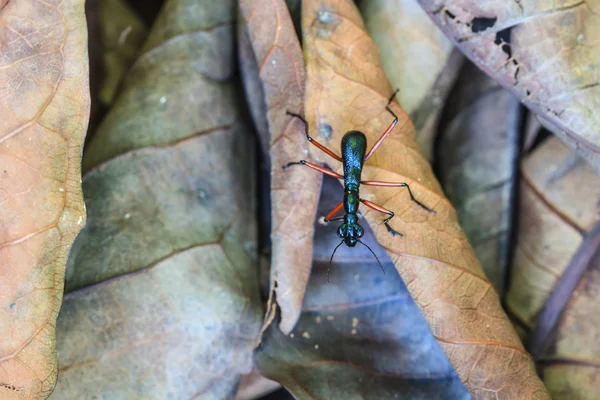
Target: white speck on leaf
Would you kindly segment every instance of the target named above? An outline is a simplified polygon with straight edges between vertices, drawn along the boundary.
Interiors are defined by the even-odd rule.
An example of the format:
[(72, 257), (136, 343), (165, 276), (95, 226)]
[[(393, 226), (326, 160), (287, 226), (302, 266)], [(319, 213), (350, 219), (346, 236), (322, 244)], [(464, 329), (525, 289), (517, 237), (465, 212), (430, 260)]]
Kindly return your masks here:
[(164, 96), (163, 95), (160, 99), (160, 103), (163, 104), (165, 104), (167, 100), (168, 99)]
[(327, 23), (331, 22), (333, 18), (332, 14), (328, 11), (324, 10), (318, 12), (318, 18), (321, 23)]

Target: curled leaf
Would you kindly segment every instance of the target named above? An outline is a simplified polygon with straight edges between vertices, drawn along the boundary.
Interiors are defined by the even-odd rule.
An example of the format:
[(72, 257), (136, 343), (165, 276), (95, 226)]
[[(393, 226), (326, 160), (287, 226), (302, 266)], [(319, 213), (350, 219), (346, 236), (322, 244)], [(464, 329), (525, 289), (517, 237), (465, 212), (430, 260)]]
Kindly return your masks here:
[[(283, 170), (284, 165), (307, 157), (308, 144), (301, 121), (286, 114), (287, 111), (303, 115), (305, 69), (299, 42), (284, 0), (276, 0), (268, 7), (259, 2), (243, 0), (240, 4), (241, 13), (245, 21), (255, 60), (262, 85), (270, 135), (268, 140), (271, 165), (271, 185), (272, 221), (271, 238), (272, 242), (271, 285), (276, 294), (276, 300), (282, 312), (280, 327), (283, 332), (289, 333), (299, 318), (302, 302), (310, 274), (312, 259), (313, 224), (321, 183), (321, 176), (300, 166)], [(252, 59), (245, 59), (246, 63), (252, 65)], [(310, 148), (311, 154), (316, 149)]]
[(90, 105), (88, 79), (87, 36), (83, 1), (68, 0), (57, 3), (18, 1), (2, 2), (0, 14), (0, 142), (0, 283), (0, 399), (46, 398), (56, 383), (55, 324), (63, 295), (65, 262), (70, 246), (84, 224), (85, 214), (80, 182), (81, 152), (89, 116)]
[(509, 89), (530, 109), (543, 117), (550, 124), (549, 128), (590, 163), (596, 170), (600, 172), (600, 87), (596, 72), (600, 67), (598, 38), (600, 34), (600, 0), (585, 1), (573, 0), (558, 2), (541, 2), (534, 0), (509, 1), (497, 0), (484, 2), (469, 0), (418, 0), (439, 26), (462, 50), (469, 58), (503, 86)]
[(67, 294), (58, 320), (60, 380), (52, 397), (60, 400), (103, 397), (156, 399), (205, 397), (233, 399), (241, 375), (251, 371), (253, 349), (259, 333), (262, 314), (258, 292), (256, 245), (254, 151), (255, 144), (238, 108), (234, 69), (234, 2), (199, 2), (195, 0), (170, 0), (165, 4), (141, 56), (137, 59), (121, 94), (86, 150), (87, 167), (83, 183), (89, 215), (88, 223), (70, 253), (67, 277)]
[[(489, 281), (485, 278), (478, 262), (458, 223), (456, 213), (443, 194), (429, 166), (420, 153), (414, 137), (414, 129), (407, 115), (394, 103), (391, 108), (399, 117), (398, 126), (365, 166), (362, 179), (408, 183), (416, 199), (435, 210), (435, 214), (427, 211), (411, 200), (406, 189), (361, 187), (362, 196), (394, 212), (396, 216), (391, 223), (392, 228), (402, 233), (403, 237), (393, 236), (381, 225), (382, 214), (369, 209), (362, 210), (379, 242), (386, 250), (420, 308), (433, 333), (464, 383), (475, 398), (483, 398), (493, 393), (498, 397), (548, 398), (545, 388), (536, 375), (532, 359), (524, 349), (500, 305), (498, 297)], [(349, 130), (360, 130), (366, 134), (368, 143), (373, 143), (390, 124), (393, 119), (384, 107), (393, 91), (380, 65), (378, 52), (365, 30), (354, 4), (349, 0), (304, 1), (303, 16), (304, 41), (308, 75), (305, 107), (311, 130), (317, 132), (332, 126), (331, 147), (338, 152), (341, 136)], [(337, 171), (341, 171), (339, 163), (332, 163)]]

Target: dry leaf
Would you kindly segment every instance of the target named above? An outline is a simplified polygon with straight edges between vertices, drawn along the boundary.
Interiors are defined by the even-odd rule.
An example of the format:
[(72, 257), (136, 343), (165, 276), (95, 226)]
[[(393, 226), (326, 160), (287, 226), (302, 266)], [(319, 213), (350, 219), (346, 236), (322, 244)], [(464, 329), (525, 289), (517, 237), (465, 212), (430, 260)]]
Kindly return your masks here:
[(600, 0), (581, 1), (577, 0), (542, 2), (534, 0), (508, 1), (440, 0), (418, 0), (442, 29), (462, 50), (474, 62), (502, 85), (512, 91), (528, 108), (544, 117), (552, 126), (551, 130), (589, 162), (596, 170), (600, 172), (600, 88), (596, 72), (600, 66), (600, 48), (598, 40), (600, 33)]
[(552, 288), (567, 266), (572, 256), (582, 241), (582, 233), (591, 229), (598, 216), (598, 203), (593, 199), (600, 199), (600, 179), (594, 171), (584, 165), (579, 157), (555, 139), (549, 139), (527, 159), (522, 168), (522, 180), (520, 192), (519, 228), (518, 239), (512, 270), (512, 280), (507, 297), (507, 306), (512, 315), (524, 326), (530, 329)]
[(554, 332), (554, 336), (546, 350), (539, 359), (541, 373), (546, 384), (554, 399), (561, 400), (577, 399), (586, 400), (592, 400), (597, 399), (600, 388), (600, 345), (600, 318), (599, 296), (600, 290), (600, 257), (597, 252), (596, 258), (591, 263), (564, 310)]
[[(320, 175), (301, 167), (282, 170), (283, 165), (306, 157), (308, 145), (301, 121), (286, 115), (286, 111), (303, 114), (304, 81), (305, 77), (304, 64), (300, 47), (288, 10), (283, 0), (275, 0), (272, 6), (266, 7), (262, 3), (245, 0), (240, 2), (240, 8), (252, 46), (258, 73), (262, 82), (270, 134), (269, 145), (271, 161), (272, 245), (271, 280), (282, 315), (279, 327), (284, 333), (289, 333), (299, 318), (306, 285), (310, 275), (314, 219), (321, 181)], [(246, 59), (241, 63), (252, 64), (252, 60)], [(313, 134), (316, 140), (322, 140), (317, 134)], [(316, 149), (310, 147), (311, 154)], [(260, 118), (259, 112), (254, 113)]]
[[(578, 156), (555, 138), (550, 138), (527, 158), (522, 167), (522, 174), (519, 229), (510, 289), (507, 295), (507, 306), (524, 337), (531, 331), (544, 304), (582, 242), (584, 234), (589, 231), (599, 218), (600, 192), (600, 177)], [(554, 398), (579, 399), (595, 398), (599, 390), (597, 366), (600, 350), (597, 346), (598, 340), (598, 303), (599, 263), (596, 259), (572, 296), (558, 324), (553, 342), (543, 355), (541, 361), (541, 369), (544, 379)]]
[(65, 299), (58, 322), (59, 381), (52, 399), (86, 399), (94, 396), (129, 399), (206, 398), (233, 398), (241, 375), (250, 371), (252, 350), (258, 335), (262, 317), (257, 280), (254, 140), (247, 126), (241, 121), (234, 71), (234, 3), (187, 0), (171, 0), (165, 4), (142, 54), (137, 60), (118, 100), (86, 150), (87, 169), (83, 183), (89, 215), (88, 225), (77, 240), (70, 255)]
[(62, 301), (64, 269), (69, 248), (84, 223), (85, 215), (80, 182), (81, 151), (88, 121), (90, 104), (87, 69), (88, 65), (86, 42), (87, 38), (83, 1), (67, 0), (57, 3), (20, 1), (2, 2), (0, 15), (0, 189), (2, 206), (0, 218), (0, 396), (3, 400), (45, 398), (52, 390), (56, 381), (55, 322)]
[[(362, 179), (409, 183), (417, 200), (436, 210), (436, 214), (429, 213), (410, 200), (406, 189), (363, 187), (363, 196), (395, 212), (396, 216), (390, 224), (405, 237), (391, 236), (380, 222), (384, 216), (369, 209), (362, 209), (380, 243), (385, 248), (421, 309), (434, 335), (446, 353), (461, 379), (475, 398), (484, 398), (492, 393), (500, 397), (513, 398), (518, 394), (520, 398), (548, 398), (547, 392), (535, 373), (534, 366), (501, 308), (497, 295), (483, 272), (457, 221), (456, 212), (442, 194), (429, 166), (419, 153), (411, 123), (406, 114), (394, 103), (393, 110), (401, 117), (397, 128), (365, 166)], [(305, 108), (311, 131), (316, 132), (332, 127), (332, 148), (339, 153), (339, 142), (344, 132), (356, 129), (366, 132), (368, 143), (373, 143), (393, 120), (384, 108), (392, 90), (380, 65), (378, 52), (365, 31), (359, 15), (352, 1), (305, 1), (303, 7), (303, 33), (308, 76)], [(332, 163), (340, 173), (340, 163)]]
[(519, 151), (521, 112), (520, 101), (469, 62), (462, 70), (455, 88), (449, 98), (441, 128), (442, 132), (438, 143), (437, 168), (443, 188), (457, 210), (461, 224), (487, 276), (501, 295), (505, 292), (505, 279), (510, 260), (509, 242), (513, 211)]
[[(339, 242), (336, 232), (338, 224), (332, 223), (326, 225), (316, 222), (313, 271), (304, 301), (302, 314), (298, 324), (290, 335), (286, 336), (273, 327), (266, 331), (254, 358), (264, 373), (280, 382), (299, 399), (307, 397), (331, 400), (352, 398), (383, 399), (405, 398), (416, 399), (449, 398), (456, 400), (470, 398), (443, 352), (433, 337), (423, 317), (385, 252), (377, 243), (371, 230), (365, 224), (365, 236), (361, 239), (373, 249), (387, 271), (384, 275), (372, 254), (363, 245), (352, 248), (342, 247), (336, 252), (331, 271), (331, 283), (327, 282), (327, 271), (332, 250)], [(339, 200), (342, 188), (334, 178), (325, 177), (317, 218), (328, 213)]]
[(464, 58), (460, 52), (454, 51), (452, 44), (426, 14), (416, 0), (372, 0), (361, 2), (361, 9), (367, 29), (379, 49), (383, 68), (393, 86), (401, 89), (398, 95), (398, 102), (415, 124), (417, 140), (427, 160), (432, 161), (437, 124), (446, 98), (458, 74)]

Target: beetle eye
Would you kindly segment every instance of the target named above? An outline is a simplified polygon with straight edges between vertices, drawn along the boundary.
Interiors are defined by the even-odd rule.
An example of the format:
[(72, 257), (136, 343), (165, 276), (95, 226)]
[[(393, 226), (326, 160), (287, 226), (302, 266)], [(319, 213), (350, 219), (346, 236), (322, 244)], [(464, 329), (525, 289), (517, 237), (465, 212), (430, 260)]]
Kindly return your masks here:
[(364, 230), (362, 226), (358, 225), (357, 226), (358, 238), (362, 238), (364, 234)]
[(347, 224), (343, 224), (338, 228), (337, 233), (338, 237), (343, 238), (348, 235), (346, 235), (347, 228)]

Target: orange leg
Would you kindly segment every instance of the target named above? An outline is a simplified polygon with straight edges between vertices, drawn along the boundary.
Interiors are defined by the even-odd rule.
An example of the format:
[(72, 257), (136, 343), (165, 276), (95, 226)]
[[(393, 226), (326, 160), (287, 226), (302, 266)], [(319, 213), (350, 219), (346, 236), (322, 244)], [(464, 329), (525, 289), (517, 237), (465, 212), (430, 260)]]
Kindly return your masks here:
[(345, 178), (341, 175), (329, 169), (310, 162), (303, 160), (302, 160), (298, 162), (291, 162), (283, 166), (283, 169), (287, 169), (289, 167), (293, 165), (305, 165), (311, 168), (319, 171), (325, 174), (339, 179)]
[(398, 119), (397, 115), (392, 111), (390, 107), (389, 107), (399, 90), (398, 88), (390, 98), (385, 108), (394, 118), (394, 119), (390, 125), (378, 140), (369, 151), (366, 155), (364, 159), (365, 161), (370, 158), (384, 140), (391, 132), (397, 123)]
[[(325, 222), (327, 222), (331, 221), (334, 216), (343, 208), (343, 202), (339, 202), (334, 208), (325, 218)], [(342, 217), (338, 218), (340, 219), (344, 218)]]
[(379, 181), (361, 181), (361, 184), (366, 185), (372, 186), (393, 187), (406, 187), (409, 193), (411, 200), (416, 203), (424, 209), (429, 212), (436, 214), (435, 210), (429, 208), (417, 200), (414, 196), (411, 190), (409, 184), (405, 183), (385, 182)]
[(304, 123), (305, 127), (305, 132), (307, 140), (321, 150), (336, 160), (340, 162), (342, 162), (342, 158), (337, 155), (326, 147), (315, 140), (309, 135), (307, 122), (303, 117), (298, 114), (292, 113), (288, 111), (285, 114), (295, 117), (299, 119)]
[(389, 224), (388, 223), (395, 215), (393, 212), (381, 206), (364, 199), (360, 199), (360, 201), (368, 207), (375, 210), (389, 215), (390, 216), (383, 221), (383, 222), (387, 229), (389, 233), (393, 236), (397, 235), (402, 236), (404, 236), (403, 235), (391, 228)]

